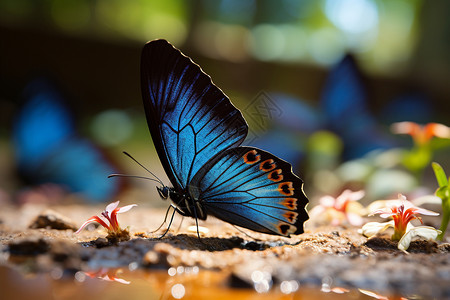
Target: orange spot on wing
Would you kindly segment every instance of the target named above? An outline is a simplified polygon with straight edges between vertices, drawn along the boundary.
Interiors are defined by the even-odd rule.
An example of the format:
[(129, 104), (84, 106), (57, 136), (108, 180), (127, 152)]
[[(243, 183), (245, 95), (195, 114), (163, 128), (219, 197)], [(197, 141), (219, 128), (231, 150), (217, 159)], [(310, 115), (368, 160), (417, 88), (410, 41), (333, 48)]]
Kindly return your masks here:
[(297, 219), (298, 213), (290, 211), (287, 212), (282, 215), (287, 219), (289, 223), (295, 223), (295, 222)]
[(280, 169), (276, 169), (268, 174), (268, 178), (273, 181), (276, 182), (283, 180), (282, 170)]
[(293, 183), (291, 182), (283, 182), (279, 184), (278, 191), (282, 194), (287, 196), (291, 196), (294, 195), (295, 188), (293, 187)]
[(261, 157), (260, 156), (257, 152), (257, 151), (253, 149), (244, 154), (243, 158), (245, 163), (249, 164), (253, 164), (259, 161), (260, 161)]
[(280, 222), (277, 226), (277, 228), (280, 234), (285, 236), (290, 234), (296, 231), (296, 227), (292, 225), (286, 223)]
[(260, 163), (260, 170), (267, 172), (272, 170), (276, 168), (276, 165), (273, 159), (268, 159)]
[(295, 210), (297, 209), (297, 198), (285, 198), (279, 203), (281, 204), (288, 208), (288, 209)]

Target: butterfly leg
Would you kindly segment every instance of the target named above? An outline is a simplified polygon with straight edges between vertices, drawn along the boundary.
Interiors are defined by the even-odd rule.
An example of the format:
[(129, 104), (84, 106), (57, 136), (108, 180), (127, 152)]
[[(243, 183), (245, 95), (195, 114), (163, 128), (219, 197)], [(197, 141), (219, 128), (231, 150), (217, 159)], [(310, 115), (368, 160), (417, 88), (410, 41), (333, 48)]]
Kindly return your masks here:
[(177, 229), (177, 234), (179, 232), (182, 226), (184, 220), (184, 216), (183, 215), (180, 223)]
[(194, 216), (196, 224), (197, 232), (198, 239), (201, 241), (201, 238), (199, 232), (198, 219), (197, 214), (197, 210), (195, 205), (191, 206), (193, 207)]
[[(160, 239), (164, 237), (166, 235), (170, 228), (174, 218), (176, 212), (178, 212), (182, 217), (188, 216), (186, 213), (181, 210), (176, 206), (172, 204), (171, 204), (166, 212), (166, 215), (164, 221), (158, 229), (152, 232), (159, 230), (166, 221), (170, 208), (174, 208), (174, 213), (173, 211), (167, 230), (158, 238)], [(180, 226), (181, 228), (181, 223)]]
[(254, 237), (247, 233), (243, 230), (236, 226), (232, 224), (231, 224), (235, 229), (242, 233), (246, 236), (252, 239), (257, 241), (261, 241), (261, 239), (257, 238)]
[(160, 226), (155, 230), (150, 232), (150, 233), (154, 233), (156, 232), (166, 223), (169, 211), (171, 210), (169, 209), (173, 207), (171, 206), (169, 206), (166, 212), (164, 220)]
[[(175, 208), (174, 210), (171, 217), (169, 224), (166, 230), (158, 239), (162, 239), (167, 233), (169, 230), (174, 218), (175, 214), (177, 210)], [(171, 207), (169, 207), (168, 212), (170, 208)]]

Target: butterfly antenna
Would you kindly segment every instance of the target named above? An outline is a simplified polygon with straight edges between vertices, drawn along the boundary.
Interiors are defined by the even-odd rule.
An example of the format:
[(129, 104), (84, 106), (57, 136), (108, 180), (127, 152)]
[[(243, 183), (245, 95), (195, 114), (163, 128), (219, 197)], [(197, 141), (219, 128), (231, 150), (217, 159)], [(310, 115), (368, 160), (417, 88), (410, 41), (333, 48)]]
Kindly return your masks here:
[(139, 162), (133, 157), (128, 153), (125, 151), (122, 152), (126, 155), (139, 165), (145, 170), (156, 178), (159, 183), (163, 186), (164, 186), (164, 183), (153, 173), (147, 168)]
[(149, 180), (154, 181), (160, 183), (161, 183), (161, 182), (155, 179), (143, 176), (132, 175), (120, 174), (111, 174), (107, 176), (109, 177), (107, 178), (118, 177), (125, 177), (136, 178)]

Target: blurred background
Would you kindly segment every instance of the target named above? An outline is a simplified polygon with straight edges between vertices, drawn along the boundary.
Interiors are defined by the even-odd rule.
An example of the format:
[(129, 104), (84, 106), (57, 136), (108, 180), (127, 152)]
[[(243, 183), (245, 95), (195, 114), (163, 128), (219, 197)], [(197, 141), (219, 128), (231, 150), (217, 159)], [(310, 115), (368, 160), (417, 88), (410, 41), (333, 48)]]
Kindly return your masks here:
[(412, 192), (425, 185), (434, 192), (433, 177), (426, 183), (430, 160), (439, 161), (447, 171), (450, 165), (447, 141), (433, 142), (421, 167), (405, 164), (405, 153), (418, 147), (409, 136), (392, 134), (389, 127), (393, 122), (412, 121), (422, 124), (437, 122), (449, 125), (450, 99), (450, 17), (450, 2), (443, 0), (305, 0), (255, 1), (225, 0), (220, 1), (80, 0), (0, 0), (0, 201), (36, 201), (58, 198), (60, 186), (91, 201), (108, 202), (125, 190), (132, 202), (153, 201), (152, 205), (163, 205), (152, 182), (136, 179), (125, 183), (118, 179), (105, 179), (106, 175), (117, 172), (146, 176), (145, 171), (120, 152), (126, 151), (168, 183), (153, 146), (144, 115), (140, 91), (140, 51), (147, 41), (159, 38), (167, 39), (202, 67), (243, 113), (251, 129), (246, 144), (261, 147), (291, 162), (296, 173), (305, 180), (305, 190), (308, 195), (335, 194), (347, 187), (366, 189), (372, 198)]

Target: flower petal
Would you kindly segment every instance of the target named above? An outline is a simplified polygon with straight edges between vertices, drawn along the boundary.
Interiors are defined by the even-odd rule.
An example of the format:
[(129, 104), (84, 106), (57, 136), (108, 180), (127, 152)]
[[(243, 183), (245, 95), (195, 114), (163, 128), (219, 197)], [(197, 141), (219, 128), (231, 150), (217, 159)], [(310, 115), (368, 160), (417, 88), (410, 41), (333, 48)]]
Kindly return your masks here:
[(432, 204), (441, 205), (442, 201), (439, 197), (432, 195), (425, 195), (427, 196), (422, 196), (413, 200), (412, 201), (413, 204), (418, 207), (424, 204)]
[(391, 131), (396, 134), (408, 134), (413, 136), (416, 135), (422, 130), (420, 125), (414, 122), (410, 122), (404, 121), (406, 122), (401, 122), (393, 123), (391, 126)]
[(323, 213), (325, 212), (326, 208), (324, 206), (320, 205), (317, 205), (311, 209), (308, 213), (309, 213), (310, 219), (314, 219), (314, 218), (319, 216)]
[(94, 216), (90, 218), (85, 222), (81, 225), (81, 227), (74, 233), (77, 234), (85, 227), (89, 224), (95, 222), (96, 222), (103, 226), (104, 228), (109, 229), (109, 226), (101, 219), (97, 216)]
[(327, 195), (328, 196), (324, 196), (319, 199), (320, 205), (326, 207), (333, 207), (335, 203), (336, 200), (332, 197)]
[(120, 283), (125, 284), (130, 284), (131, 282), (115, 276), (111, 275), (104, 275), (106, 276), (99, 277), (97, 278), (107, 281), (111, 281)]
[(397, 199), (393, 200), (378, 200), (373, 202), (368, 206), (367, 210), (371, 212), (370, 216), (371, 215), (373, 215), (375, 211), (382, 210), (386, 211), (387, 212), (391, 212), (391, 207), (397, 207), (401, 205), (403, 203)]
[(394, 222), (393, 220), (391, 221), (382, 223), (376, 222), (371, 222), (367, 223), (363, 226), (359, 232), (365, 236), (370, 238), (378, 233), (383, 231), (390, 227), (394, 227)]
[(380, 217), (385, 218), (387, 218), (391, 216), (396, 215), (395, 211), (394, 213), (390, 208), (382, 208), (384, 209), (379, 209), (371, 212), (369, 215), (370, 216), (372, 216), (376, 214), (380, 214)]
[(351, 202), (357, 201), (364, 197), (365, 193), (363, 190), (358, 191), (354, 192), (348, 189), (345, 189), (335, 200), (334, 207), (339, 210), (345, 209), (345, 205)]
[(442, 138), (450, 138), (450, 127), (448, 127), (445, 125), (437, 123), (430, 123), (426, 125), (424, 129), (427, 136), (431, 138), (433, 136), (439, 137)]
[(120, 201), (118, 201), (108, 204), (105, 210), (110, 218), (111, 216), (111, 212), (118, 207)]
[(363, 220), (361, 216), (355, 213), (349, 212), (347, 212), (346, 215), (346, 217), (349, 223), (354, 226), (361, 226), (363, 224)]
[(416, 207), (415, 212), (413, 213), (418, 214), (426, 215), (435, 216), (439, 215), (439, 213), (435, 212), (425, 209)]
[(118, 208), (117, 213), (123, 213), (128, 211), (133, 207), (137, 206), (137, 204), (130, 204), (132, 205), (128, 205), (123, 207)]
[(411, 242), (414, 237), (420, 237), (424, 238), (428, 240), (435, 240), (441, 231), (429, 226), (418, 226), (420, 227), (415, 227), (406, 232), (400, 240), (398, 244), (398, 249), (405, 251), (408, 249)]
[(349, 200), (353, 201), (357, 201), (361, 199), (365, 196), (365, 191), (363, 190), (358, 190), (360, 191), (353, 192), (348, 196)]

